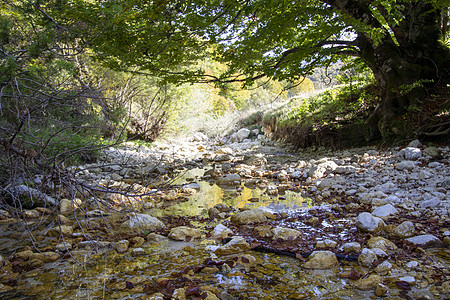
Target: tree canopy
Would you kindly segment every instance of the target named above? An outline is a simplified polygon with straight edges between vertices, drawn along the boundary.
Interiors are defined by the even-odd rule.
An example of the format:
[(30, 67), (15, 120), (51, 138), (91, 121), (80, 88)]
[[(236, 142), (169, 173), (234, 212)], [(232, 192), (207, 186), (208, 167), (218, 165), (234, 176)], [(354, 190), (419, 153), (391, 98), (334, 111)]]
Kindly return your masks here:
[[(219, 84), (239, 81), (248, 86), (257, 79), (265, 77), (281, 80), (295, 81), (313, 72), (314, 68), (327, 66), (348, 56), (357, 58), (372, 70), (380, 90), (380, 105), (368, 121), (369, 139), (385, 133), (395, 131), (392, 118), (401, 114), (424, 97), (424, 86), (448, 81), (450, 56), (448, 48), (442, 44), (448, 36), (448, 0), (304, 0), (300, 1), (266, 0), (157, 0), (153, 1), (131, 0), (46, 0), (27, 3), (47, 22), (53, 24), (54, 31), (64, 28), (79, 45), (89, 48), (90, 55), (110, 68), (157, 76), (172, 82), (215, 82)], [(212, 59), (228, 65), (221, 73), (208, 73), (203, 62)]]

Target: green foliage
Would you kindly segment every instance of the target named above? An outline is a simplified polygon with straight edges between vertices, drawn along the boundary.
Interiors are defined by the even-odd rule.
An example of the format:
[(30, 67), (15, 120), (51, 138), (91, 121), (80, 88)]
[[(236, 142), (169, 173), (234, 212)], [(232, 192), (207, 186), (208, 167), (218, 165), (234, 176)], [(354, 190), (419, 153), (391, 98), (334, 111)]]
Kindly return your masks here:
[(321, 94), (297, 100), (294, 100), (281, 107), (271, 115), (270, 114), (265, 117), (265, 122), (273, 118), (277, 120), (277, 126), (307, 126), (311, 125), (320, 126), (326, 125), (339, 126), (340, 122), (354, 119), (358, 115), (363, 114), (368, 112), (368, 108), (372, 106), (374, 102), (374, 98), (369, 89), (373, 85), (369, 85), (365, 88), (361, 86), (357, 88), (347, 85), (336, 88), (327, 90)]

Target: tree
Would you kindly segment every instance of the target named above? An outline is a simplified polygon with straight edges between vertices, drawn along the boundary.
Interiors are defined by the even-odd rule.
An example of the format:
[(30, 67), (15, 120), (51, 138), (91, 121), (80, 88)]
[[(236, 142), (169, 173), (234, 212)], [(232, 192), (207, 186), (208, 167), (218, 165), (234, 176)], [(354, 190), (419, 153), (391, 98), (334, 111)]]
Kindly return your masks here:
[[(258, 78), (269, 77), (279, 80), (297, 80), (312, 72), (314, 68), (327, 66), (345, 56), (355, 57), (363, 61), (372, 71), (379, 87), (379, 105), (367, 122), (369, 130), (368, 139), (396, 132), (396, 118), (425, 97), (425, 87), (449, 82), (450, 50), (441, 43), (448, 32), (448, 0), (306, 0), (302, 1), (238, 0), (143, 1), (139, 0), (91, 1), (73, 1), (68, 4), (65, 16), (73, 19), (75, 15), (86, 24), (83, 28), (87, 28), (96, 57), (109, 66), (118, 69), (126, 69), (132, 66), (138, 66), (140, 70), (175, 81), (212, 81), (217, 83), (240, 82), (248, 85)], [(209, 75), (192, 64), (209, 55), (228, 65), (226, 73)]]

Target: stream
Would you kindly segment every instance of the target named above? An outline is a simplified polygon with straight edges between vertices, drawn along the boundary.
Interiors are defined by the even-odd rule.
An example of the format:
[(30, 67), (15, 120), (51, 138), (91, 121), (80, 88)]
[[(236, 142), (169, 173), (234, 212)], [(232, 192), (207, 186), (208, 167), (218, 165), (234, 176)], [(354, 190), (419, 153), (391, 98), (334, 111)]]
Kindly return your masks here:
[[(269, 161), (258, 165), (241, 163), (250, 153), (236, 149), (224, 163), (216, 158), (225, 155), (218, 150), (224, 147), (183, 144), (184, 151), (190, 146), (191, 158), (181, 154), (166, 162), (166, 166), (177, 164), (175, 177), (169, 174), (170, 184), (160, 188), (148, 187), (151, 196), (140, 199), (139, 205), (110, 197), (117, 205), (116, 210), (109, 210), (97, 203), (86, 202), (73, 213), (59, 217), (46, 208), (36, 208), (26, 213), (21, 221), (2, 210), (0, 216), (0, 299), (324, 299), (362, 299), (382, 297), (386, 299), (450, 299), (449, 247), (443, 245), (448, 242), (448, 190), (440, 188), (437, 193), (443, 194), (438, 205), (422, 210), (419, 203), (411, 209), (405, 202), (394, 204), (398, 211), (394, 216), (382, 217), (387, 226), (381, 232), (369, 232), (354, 224), (362, 213), (382, 205), (364, 203), (354, 190), (361, 184), (360, 192), (370, 193), (371, 187), (393, 181), (402, 189), (403, 181), (376, 177), (386, 176), (378, 169), (397, 157), (365, 148), (344, 152), (335, 161), (345, 167), (350, 166), (357, 171), (339, 173), (327, 168), (321, 176), (311, 174), (312, 167), (334, 160), (322, 158), (308, 161), (291, 154), (268, 155), (281, 150), (273, 147), (265, 152), (254, 145), (248, 147), (253, 156), (262, 152)], [(124, 224), (136, 213), (147, 214), (161, 221), (165, 227), (122, 231)], [(406, 237), (433, 234), (440, 242), (439, 247), (406, 243)], [(138, 167), (117, 170), (115, 182), (133, 184), (131, 172), (138, 172)], [(415, 233), (401, 237), (392, 233), (406, 221), (414, 221)], [(315, 251), (334, 256), (331, 264), (321, 258), (311, 264)], [(92, 180), (105, 178), (105, 167), (96, 173), (82, 173)], [(175, 236), (174, 230), (181, 227), (195, 229)], [(240, 179), (219, 184), (229, 173)], [(440, 172), (447, 177), (449, 162), (447, 157)], [(218, 175), (204, 176), (205, 172), (217, 167)], [(216, 235), (218, 228), (227, 228), (228, 235)], [(237, 240), (242, 238), (235, 248), (223, 250)], [(379, 175), (365, 176), (365, 172), (374, 169)], [(375, 247), (372, 242), (374, 237), (384, 237)], [(385, 200), (391, 195), (399, 197), (402, 193), (386, 192)], [(52, 234), (52, 229), (61, 225), (59, 234)], [(270, 252), (254, 251), (262, 246)], [(379, 184), (363, 185), (361, 181), (374, 182)], [(445, 208), (447, 215), (438, 210)], [(258, 221), (246, 218), (259, 217)]]

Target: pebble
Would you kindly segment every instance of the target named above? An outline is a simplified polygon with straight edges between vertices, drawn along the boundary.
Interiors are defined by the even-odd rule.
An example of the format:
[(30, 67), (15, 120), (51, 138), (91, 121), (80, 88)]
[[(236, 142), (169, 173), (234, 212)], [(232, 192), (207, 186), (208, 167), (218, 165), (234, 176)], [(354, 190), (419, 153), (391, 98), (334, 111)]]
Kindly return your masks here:
[[(359, 262), (367, 276), (353, 282), (355, 287), (362, 290), (374, 290), (375, 296), (396, 298), (400, 292), (391, 284), (394, 279), (429, 287), (430, 292), (438, 296), (449, 284), (444, 281), (437, 289), (426, 281), (433, 278), (433, 269), (439, 264), (431, 259), (423, 264), (421, 258), (407, 262), (401, 259), (395, 262), (395, 268), (390, 261), (395, 247), (391, 240), (401, 247), (404, 239), (417, 247), (425, 248), (445, 245), (436, 236), (428, 234), (429, 227), (421, 221), (417, 223), (412, 217), (425, 218), (439, 225), (448, 220), (449, 214), (448, 202), (450, 191), (448, 160), (449, 147), (425, 147), (416, 142), (409, 144), (407, 148), (394, 150), (352, 149), (340, 152), (326, 152), (316, 149), (303, 157), (292, 157), (292, 162), (275, 166), (270, 164), (271, 157), (262, 155), (258, 161), (244, 152), (262, 145), (245, 139), (228, 147), (217, 147), (214, 151), (206, 145), (168, 147), (167, 152), (194, 167), (205, 165), (223, 154), (229, 159), (222, 169), (230, 173), (230, 187), (240, 194), (246, 191), (238, 185), (250, 176), (257, 176), (266, 187), (273, 183), (273, 193), (282, 194), (289, 202), (289, 194), (296, 188), (312, 199), (324, 199), (325, 215), (299, 217), (298, 221), (300, 225), (292, 235), (284, 234), (288, 228), (281, 214), (269, 214), (259, 209), (251, 209), (243, 212), (223, 211), (214, 205), (214, 220), (205, 228), (218, 240), (207, 240), (217, 249), (209, 254), (214, 261), (227, 260), (233, 265), (210, 266), (197, 273), (189, 271), (182, 277), (195, 283), (211, 276), (200, 289), (207, 291), (202, 297), (209, 299), (233, 299), (236, 294), (222, 293), (223, 289), (234, 293), (236, 286), (247, 297), (257, 299), (314, 299), (313, 291), (305, 290), (305, 285), (324, 286), (318, 289), (326, 299), (332, 297), (346, 299), (359, 294), (346, 286), (332, 295), (327, 292), (329, 280), (334, 280), (325, 273), (339, 269), (324, 271), (307, 270), (332, 268), (339, 264), (333, 252), (322, 254), (313, 253), (301, 266), (307, 269), (291, 274), (292, 266), (276, 262), (277, 255), (270, 255), (270, 263), (251, 259), (247, 254), (241, 255), (251, 247), (242, 237), (236, 236), (227, 244), (219, 246), (220, 240), (234, 235), (233, 231), (241, 226), (248, 227), (249, 231), (274, 240), (288, 240), (295, 237), (301, 237), (309, 227), (319, 230), (323, 227), (330, 230), (315, 243), (317, 248), (333, 248), (340, 244), (344, 252), (360, 253)], [(185, 267), (193, 267), (190, 263), (196, 250), (182, 249), (180, 253), (173, 245), (185, 244), (166, 240), (165, 236), (150, 232), (145, 239), (154, 243), (150, 247), (168, 246), (166, 250), (153, 257), (150, 251), (146, 254), (140, 246), (144, 239), (139, 236), (113, 244), (130, 242), (134, 248), (130, 251), (137, 266), (142, 262), (141, 254), (150, 261), (172, 262), (166, 265), (161, 264), (162, 272), (168, 271), (167, 265), (176, 264), (177, 269), (173, 276)], [(125, 154), (140, 167), (126, 167), (112, 164), (110, 170), (121, 174), (112, 178), (116, 185), (122, 178), (131, 178), (144, 169), (142, 175), (156, 171), (162, 174), (171, 171), (169, 158), (157, 169), (144, 159), (147, 150), (137, 150), (130, 147), (123, 150), (110, 149), (117, 154), (114, 160), (123, 159)], [(150, 217), (156, 227), (136, 226), (124, 225), (132, 236), (154, 231), (167, 235), (166, 226), (156, 218)], [(19, 251), (16, 256), (24, 259), (24, 266), (28, 268), (41, 268), (44, 262), (32, 250)], [(135, 298), (139, 287), (128, 288), (125, 282), (120, 282), (122, 291), (114, 291), (106, 296), (113, 298)], [(155, 203), (152, 207), (158, 207), (160, 199), (178, 199), (182, 189), (182, 184), (177, 192), (154, 189)], [(333, 213), (342, 211), (339, 201), (346, 201), (344, 217), (346, 222), (333, 228), (325, 226), (328, 220), (333, 220)], [(69, 245), (74, 245), (74, 253), (89, 253), (79, 241), (83, 236), (78, 233), (71, 236)], [(339, 235), (339, 229), (355, 230), (355, 223), (360, 232), (361, 239), (352, 239), (351, 235)], [(255, 280), (248, 284), (249, 265), (256, 270), (254, 276), (272, 288), (270, 292), (266, 291), (264, 285)], [(224, 218), (231, 216), (233, 232), (220, 223), (212, 230), (217, 221), (229, 222), (216, 217), (222, 213)], [(99, 166), (96, 174), (83, 172), (82, 178), (88, 178), (90, 174), (105, 179), (105, 168)], [(273, 174), (276, 179), (283, 182), (283, 186), (268, 180), (267, 174)], [(154, 294), (144, 299), (162, 299), (168, 295)], [(192, 175), (192, 181), (199, 196), (202, 191)], [(183, 287), (174, 296), (182, 298), (186, 291)], [(448, 245), (450, 234), (443, 234), (443, 242)], [(440, 154), (443, 158), (433, 162), (430, 157)], [(321, 261), (320, 256), (330, 258), (330, 264)], [(215, 285), (213, 278), (222, 278), (220, 285)], [(60, 244), (52, 248), (65, 253)], [(203, 258), (196, 257), (195, 264), (202, 264)], [(277, 227), (273, 228), (272, 219), (277, 219)], [(247, 166), (240, 166), (243, 157)], [(173, 278), (161, 282), (156, 284), (165, 284)], [(273, 146), (272, 154), (279, 150)], [(33, 210), (32, 214), (38, 214), (40, 210)], [(366, 245), (366, 237), (372, 235)], [(406, 215), (408, 219), (397, 220)], [(261, 198), (257, 205), (265, 201)], [(255, 182), (252, 187), (260, 186)], [(9, 262), (5, 258), (6, 268)], [(112, 182), (105, 180), (105, 185)]]

